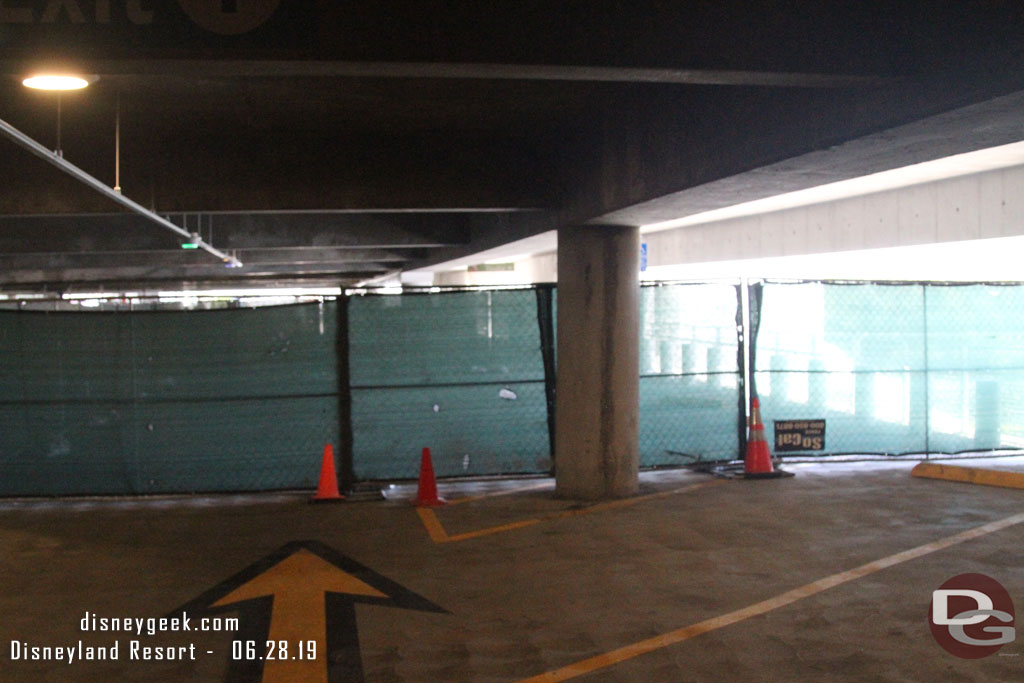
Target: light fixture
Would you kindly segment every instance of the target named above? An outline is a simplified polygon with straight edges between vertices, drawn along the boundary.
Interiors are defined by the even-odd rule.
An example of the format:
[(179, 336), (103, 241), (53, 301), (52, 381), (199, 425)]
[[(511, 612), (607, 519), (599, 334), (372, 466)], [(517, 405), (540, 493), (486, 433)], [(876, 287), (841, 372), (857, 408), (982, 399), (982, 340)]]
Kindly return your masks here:
[(82, 89), (88, 87), (95, 78), (90, 79), (79, 75), (65, 74), (39, 74), (24, 79), (22, 82), (24, 86), (34, 89), (56, 91), (66, 91)]
[(202, 240), (198, 233), (192, 232), (189, 238), (185, 241), (181, 243), (181, 249), (198, 249)]

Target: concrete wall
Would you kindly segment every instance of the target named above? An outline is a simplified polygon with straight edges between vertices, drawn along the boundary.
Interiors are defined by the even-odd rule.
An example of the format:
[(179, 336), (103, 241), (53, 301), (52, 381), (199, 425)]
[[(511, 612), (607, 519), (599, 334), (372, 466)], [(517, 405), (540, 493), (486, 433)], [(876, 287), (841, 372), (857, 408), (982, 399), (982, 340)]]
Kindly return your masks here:
[(724, 220), (645, 234), (642, 239), (648, 244), (650, 266), (772, 257), (915, 245), (1024, 235), (1024, 165), (1007, 168), (763, 214)]

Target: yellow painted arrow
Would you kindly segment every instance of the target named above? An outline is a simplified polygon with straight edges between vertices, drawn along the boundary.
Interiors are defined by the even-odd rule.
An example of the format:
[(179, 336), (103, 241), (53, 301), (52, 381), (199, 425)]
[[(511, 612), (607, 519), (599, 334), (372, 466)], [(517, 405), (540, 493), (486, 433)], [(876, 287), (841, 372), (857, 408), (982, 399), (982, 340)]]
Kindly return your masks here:
[[(357, 683), (364, 680), (355, 605), (361, 604), (446, 614), (444, 609), (410, 590), (318, 541), (293, 541), (248, 566), (170, 613), (200, 615), (236, 611), (244, 616), (243, 632), (237, 634), (225, 674), (225, 683), (247, 683), (260, 679), (266, 682), (304, 682)], [(234, 648), (244, 642), (243, 656)]]
[[(263, 683), (325, 683), (328, 679), (328, 653), (326, 639), (327, 622), (325, 596), (327, 592), (386, 599), (385, 594), (306, 549), (301, 549), (216, 601), (212, 606), (217, 607), (273, 595), (273, 605), (267, 640), (287, 642), (287, 658), (266, 659), (263, 664)], [(316, 660), (298, 660), (298, 643), (311, 640), (316, 642)], [(257, 643), (258, 657), (267, 653), (262, 650), (264, 643)]]

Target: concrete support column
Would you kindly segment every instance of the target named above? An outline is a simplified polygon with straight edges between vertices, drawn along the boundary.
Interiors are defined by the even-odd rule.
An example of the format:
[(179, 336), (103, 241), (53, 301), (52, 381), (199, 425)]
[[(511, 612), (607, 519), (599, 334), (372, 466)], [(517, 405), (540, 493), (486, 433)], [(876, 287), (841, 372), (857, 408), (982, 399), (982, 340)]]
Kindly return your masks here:
[(823, 360), (819, 358), (812, 358), (809, 363), (808, 394), (808, 399), (810, 404), (814, 404), (824, 407), (828, 405), (827, 384), (827, 375), (825, 372), (825, 364)]
[(716, 382), (721, 384), (721, 378), (716, 377), (711, 374), (719, 370), (722, 364), (721, 360), (722, 356), (722, 348), (716, 345), (712, 345), (707, 348), (706, 353), (706, 371), (708, 375), (707, 381), (709, 386)]
[(686, 345), (682, 345), (682, 352), (680, 349), (680, 345), (678, 341), (674, 339), (663, 340), (660, 341), (660, 374), (678, 374), (683, 371), (684, 365), (684, 357)]
[(978, 449), (993, 449), (1000, 447), (1001, 437), (999, 407), (999, 383), (994, 381), (979, 381), (976, 385), (975, 408), (975, 430), (974, 447)]
[(771, 396), (773, 400), (782, 401), (789, 401), (789, 375), (785, 372), (789, 366), (789, 360), (787, 356), (780, 354), (775, 354), (770, 357), (769, 366), (773, 373), (771, 377)]
[(628, 226), (581, 226), (558, 230), (558, 280), (556, 446), (556, 494), (562, 497), (591, 500), (636, 495), (638, 486), (639, 318), (639, 228)]
[(661, 369), (660, 362), (660, 348), (658, 340), (652, 337), (644, 337), (641, 341), (641, 374), (659, 374)]
[(874, 419), (875, 412), (874, 385), (875, 374), (868, 372), (862, 372), (854, 375), (855, 381), (855, 416), (863, 418)]
[(925, 439), (926, 449), (930, 451), (930, 426), (928, 420), (928, 415), (930, 408), (928, 404), (928, 374), (924, 371), (910, 372), (909, 383), (909, 419), (911, 429), (925, 429)]
[(641, 305), (642, 312), (640, 334), (640, 374), (658, 374), (660, 370), (660, 349), (658, 337), (658, 330), (660, 323), (656, 314), (656, 308), (653, 304), (653, 292), (649, 289), (646, 293), (641, 289), (641, 301), (646, 296), (648, 305)]

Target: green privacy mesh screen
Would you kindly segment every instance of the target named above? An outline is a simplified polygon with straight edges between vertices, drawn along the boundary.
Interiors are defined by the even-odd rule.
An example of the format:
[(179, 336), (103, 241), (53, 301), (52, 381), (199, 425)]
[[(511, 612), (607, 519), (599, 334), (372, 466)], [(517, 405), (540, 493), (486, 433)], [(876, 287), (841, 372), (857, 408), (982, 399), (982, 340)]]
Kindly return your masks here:
[(137, 493), (288, 488), (315, 486), (323, 444), (338, 440), (336, 334), (336, 304), (216, 311), (124, 313), (56, 313), (0, 312), (0, 352), (5, 360), (0, 371), (0, 495), (53, 495), (83, 493)]
[(813, 453), (875, 453), (950, 452), (1024, 446), (1024, 416), (1017, 389), (1024, 388), (1024, 291), (1021, 287), (875, 284), (769, 283), (764, 286), (760, 328), (756, 337), (756, 384), (770, 440), (775, 420), (826, 419), (826, 448)]
[[(324, 443), (339, 443), (338, 308), (334, 301), (318, 305), (192, 312), (98, 313), (0, 312), (0, 496), (270, 489), (315, 486)], [(760, 290), (760, 306), (753, 298), (756, 385), (770, 439), (776, 420), (826, 419), (826, 448), (808, 453), (893, 453), (1024, 448), (1024, 287), (987, 285), (772, 283)], [(348, 311), (354, 472), (358, 479), (416, 478), (421, 447), (431, 447), (438, 476), (548, 471), (551, 465), (548, 403), (552, 396), (554, 307), (542, 288), (352, 297)], [(737, 363), (737, 287), (717, 284), (644, 286), (641, 293), (640, 455), (643, 467), (735, 458), (740, 454), (739, 401), (744, 381)]]
[[(322, 305), (193, 312), (98, 313), (0, 313), (0, 351), (6, 359), (0, 380), (0, 495), (36, 495), (274, 489), (315, 485), (323, 443), (340, 443), (336, 303)], [(551, 467), (549, 402), (553, 399), (555, 313), (550, 288), (352, 297), (348, 315), (354, 472), (357, 479), (416, 478), (421, 447), (431, 446), (438, 476), (548, 471)], [(641, 399), (641, 461), (644, 467), (732, 457), (737, 451), (735, 289), (728, 286), (676, 285), (644, 288)]]
[(735, 459), (739, 450), (738, 433), (739, 395), (742, 390), (738, 364), (737, 312), (737, 286), (712, 284), (645, 286), (641, 291), (640, 378), (640, 466), (679, 465), (696, 461)]
[(826, 452), (849, 453), (900, 453), (925, 449), (925, 356), (922, 290), (920, 286), (855, 285), (849, 286), (818, 283), (770, 284), (764, 286), (760, 327), (757, 332), (755, 384), (769, 441), (774, 444), (774, 420), (826, 419)]
[[(540, 326), (547, 312), (538, 317), (538, 292), (531, 290), (356, 297), (350, 304), (350, 362), (352, 387), (353, 459), (357, 478), (411, 478), (417, 476), (421, 447), (430, 446), (438, 476), (547, 471), (550, 467), (550, 441)], [(643, 467), (735, 458), (738, 451), (738, 409), (739, 383), (736, 324), (737, 288), (729, 285), (667, 285), (644, 287), (641, 302), (640, 454)], [(551, 306), (551, 320), (556, 319), (556, 305)]]
[(1024, 447), (1024, 287), (974, 285), (967, 286), (930, 287), (926, 290), (928, 382), (928, 445), (931, 450), (954, 452), (962, 450)]
[(536, 293), (533, 289), (362, 296), (350, 300), (349, 324), (354, 470), (358, 479), (415, 478), (418, 474), (422, 447), (430, 447), (436, 474), (442, 476), (546, 471), (550, 468), (545, 377), (538, 326)]

